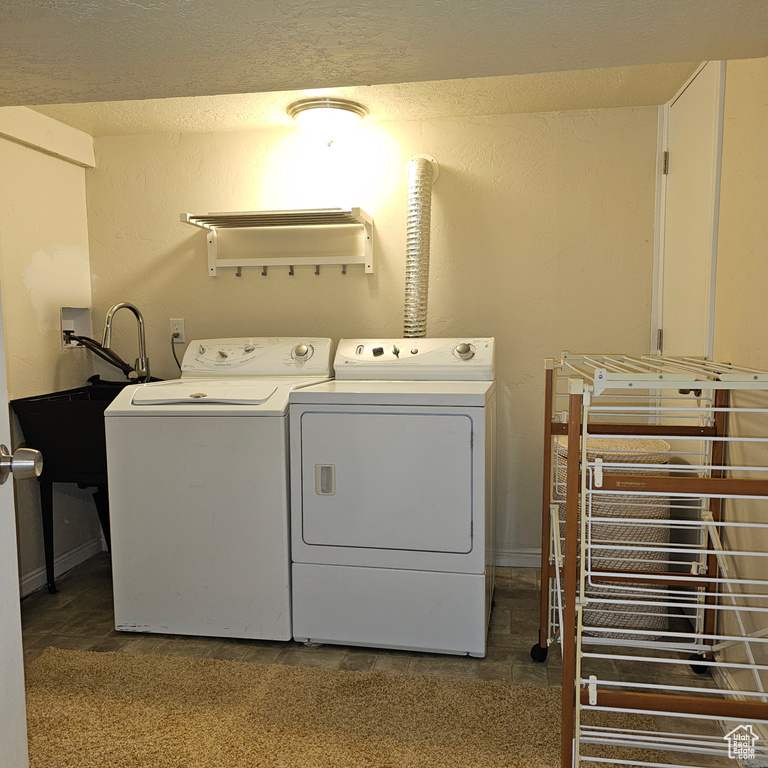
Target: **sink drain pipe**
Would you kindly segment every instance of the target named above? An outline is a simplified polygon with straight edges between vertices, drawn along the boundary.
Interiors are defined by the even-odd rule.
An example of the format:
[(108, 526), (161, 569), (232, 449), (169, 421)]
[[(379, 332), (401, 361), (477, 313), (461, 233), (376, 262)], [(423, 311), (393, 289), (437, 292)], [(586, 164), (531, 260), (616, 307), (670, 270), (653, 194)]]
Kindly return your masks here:
[(409, 161), (407, 169), (408, 185), (408, 198), (406, 248), (406, 270), (404, 324), (404, 338), (420, 338), (426, 336), (429, 278), (431, 207), (432, 184), (438, 178), (439, 166), (436, 160), (428, 155), (421, 154), (415, 156)]

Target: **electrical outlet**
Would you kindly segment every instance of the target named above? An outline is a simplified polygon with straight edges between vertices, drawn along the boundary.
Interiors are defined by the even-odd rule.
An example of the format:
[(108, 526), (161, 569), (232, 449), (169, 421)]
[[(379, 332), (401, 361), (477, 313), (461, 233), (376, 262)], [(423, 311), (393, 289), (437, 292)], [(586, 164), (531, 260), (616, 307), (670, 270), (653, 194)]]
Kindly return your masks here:
[(173, 339), (173, 343), (185, 343), (185, 322), (184, 318), (170, 318), (170, 328)]

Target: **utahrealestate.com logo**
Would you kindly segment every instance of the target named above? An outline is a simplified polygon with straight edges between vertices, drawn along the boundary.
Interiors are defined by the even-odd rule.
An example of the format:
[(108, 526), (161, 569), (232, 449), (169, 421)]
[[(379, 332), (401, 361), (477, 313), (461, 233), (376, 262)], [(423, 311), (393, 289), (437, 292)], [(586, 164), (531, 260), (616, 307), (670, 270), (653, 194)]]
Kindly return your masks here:
[(755, 758), (755, 744), (757, 737), (751, 724), (737, 726), (722, 738), (728, 741), (728, 757), (732, 759), (738, 759), (742, 760)]

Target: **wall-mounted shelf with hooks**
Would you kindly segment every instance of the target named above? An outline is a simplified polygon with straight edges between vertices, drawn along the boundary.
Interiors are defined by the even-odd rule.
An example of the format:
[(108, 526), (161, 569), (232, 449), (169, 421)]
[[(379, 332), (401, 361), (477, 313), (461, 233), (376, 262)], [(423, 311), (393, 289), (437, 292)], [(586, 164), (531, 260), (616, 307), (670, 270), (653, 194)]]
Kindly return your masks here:
[[(363, 264), (366, 273), (373, 273), (373, 219), (360, 208), (336, 209), (215, 213), (197, 215), (181, 213), (181, 222), (207, 230), (208, 276), (216, 276), (219, 268), (234, 267), (240, 277), (243, 267), (260, 267), (265, 277), (269, 266), (289, 266), (291, 275), (295, 265), (312, 265), (318, 275), (320, 265), (341, 265), (343, 274), (349, 264)], [(219, 258), (220, 236), (223, 229), (231, 239), (232, 251), (241, 250), (248, 255), (240, 256), (234, 253), (228, 258)], [(265, 255), (253, 255), (252, 240), (256, 236), (260, 242), (259, 249)], [(239, 238), (235, 238), (234, 230), (240, 230)], [(244, 245), (243, 234), (248, 238), (248, 245)], [(293, 236), (287, 237), (289, 229)]]

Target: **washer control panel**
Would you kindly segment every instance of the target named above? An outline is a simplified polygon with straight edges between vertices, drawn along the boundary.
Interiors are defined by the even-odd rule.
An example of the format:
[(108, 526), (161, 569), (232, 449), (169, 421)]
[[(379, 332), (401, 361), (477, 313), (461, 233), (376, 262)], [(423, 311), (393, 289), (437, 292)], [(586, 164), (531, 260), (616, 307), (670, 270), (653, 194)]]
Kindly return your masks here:
[(331, 339), (308, 337), (284, 338), (245, 337), (240, 338), (194, 340), (187, 347), (182, 363), (182, 377), (249, 376), (274, 376), (287, 375), (330, 376)]
[(378, 380), (448, 381), (453, 380), (493, 380), (495, 376), (495, 338), (433, 338), (399, 339), (342, 339), (339, 343), (334, 362), (335, 375), (337, 379)]

